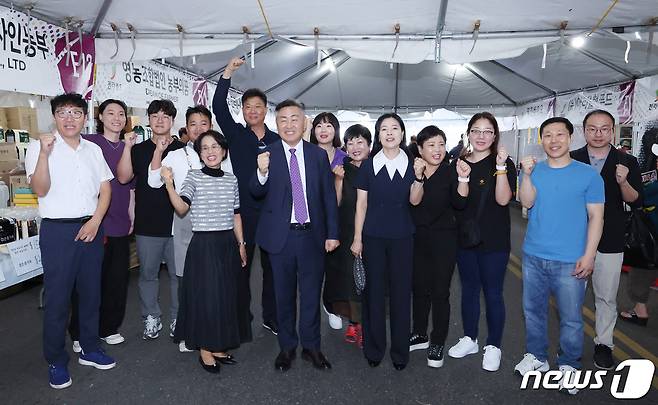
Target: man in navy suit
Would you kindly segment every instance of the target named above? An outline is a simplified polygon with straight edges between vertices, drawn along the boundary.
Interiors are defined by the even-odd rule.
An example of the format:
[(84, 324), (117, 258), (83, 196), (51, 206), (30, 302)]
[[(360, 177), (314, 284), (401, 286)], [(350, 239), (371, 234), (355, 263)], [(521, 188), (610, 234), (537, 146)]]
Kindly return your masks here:
[[(250, 184), (251, 192), (255, 197), (264, 199), (256, 233), (256, 243), (270, 254), (273, 273), (279, 331), (278, 338), (281, 350), (275, 361), (275, 368), (285, 372), (289, 369), (296, 354), (296, 348), (301, 342), (303, 359), (311, 362), (317, 369), (330, 369), (331, 365), (320, 350), (320, 295), (324, 272), (324, 255), (338, 247), (338, 220), (336, 196), (328, 158), (325, 151), (314, 145), (302, 140), (305, 123), (304, 108), (294, 100), (286, 100), (276, 106), (276, 124), (281, 140), (269, 145), (267, 151), (258, 156), (258, 168)], [(300, 296), (299, 337), (296, 330), (297, 316), (297, 283), (298, 279)]]

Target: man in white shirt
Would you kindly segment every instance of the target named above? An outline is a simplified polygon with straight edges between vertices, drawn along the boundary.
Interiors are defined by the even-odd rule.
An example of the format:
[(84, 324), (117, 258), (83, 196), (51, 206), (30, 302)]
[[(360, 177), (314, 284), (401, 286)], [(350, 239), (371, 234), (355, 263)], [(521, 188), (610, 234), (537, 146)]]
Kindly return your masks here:
[(75, 286), (79, 299), (80, 342), (82, 349), (78, 363), (104, 370), (113, 368), (117, 363), (100, 348), (98, 335), (101, 274), (103, 254), (103, 236), (101, 222), (109, 206), (111, 194), (110, 181), (113, 177), (100, 148), (92, 142), (82, 139), (80, 135), (87, 115), (87, 104), (80, 94), (70, 93), (58, 96), (51, 100), (51, 107), (57, 130), (52, 134), (41, 135), (40, 140), (31, 142), (26, 153), (25, 164), (27, 177), (34, 192), (38, 195), (40, 215), (43, 219), (40, 232), (40, 244), (44, 276), (45, 302), (43, 333), (44, 354), (49, 366), (49, 378), (51, 387), (58, 389), (69, 387), (72, 383), (67, 367), (69, 358), (65, 348), (65, 338), (72, 290)]

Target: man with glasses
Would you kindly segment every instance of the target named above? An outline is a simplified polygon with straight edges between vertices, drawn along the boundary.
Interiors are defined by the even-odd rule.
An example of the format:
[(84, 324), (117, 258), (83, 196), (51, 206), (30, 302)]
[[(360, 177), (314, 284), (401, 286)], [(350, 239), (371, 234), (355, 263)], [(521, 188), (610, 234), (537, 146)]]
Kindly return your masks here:
[(642, 201), (642, 183), (638, 164), (636, 158), (622, 152), (613, 147), (615, 119), (607, 110), (595, 110), (588, 113), (583, 120), (583, 127), (587, 145), (570, 153), (574, 159), (590, 165), (598, 171), (603, 179), (605, 187), (605, 200), (603, 233), (597, 249), (594, 271), (592, 275), (592, 282), (595, 301), (596, 314), (595, 329), (596, 329), (594, 363), (597, 368), (609, 370), (615, 368), (612, 356), (613, 342), (613, 334), (617, 316), (616, 300), (624, 249), (625, 223), (624, 202), (638, 208)]
[(136, 176), (135, 197), (135, 215), (134, 228), (140, 265), (140, 273), (138, 282), (142, 316), (144, 321), (143, 339), (156, 339), (162, 327), (159, 300), (159, 272), (162, 261), (166, 262), (169, 275), (170, 289), (170, 337), (174, 333), (178, 308), (178, 280), (176, 276), (174, 245), (172, 235), (172, 224), (174, 211), (164, 186), (156, 189), (149, 186), (148, 181), (150, 165), (156, 154), (163, 159), (171, 152), (185, 147), (185, 145), (172, 137), (171, 130), (176, 113), (176, 108), (170, 100), (153, 100), (147, 110), (150, 126), (153, 132), (153, 138), (135, 145), (136, 138), (133, 132), (126, 135), (124, 151), (117, 168), (117, 179), (124, 184)]
[[(227, 98), (233, 74), (245, 61), (236, 57), (229, 62), (220, 79), (213, 100), (213, 110), (216, 115), (217, 121), (229, 144), (230, 156), (233, 172), (238, 180), (244, 235), (247, 246), (247, 264), (246, 281), (248, 285), (255, 248), (255, 235), (262, 202), (254, 198), (249, 191), (249, 182), (257, 168), (257, 154), (264, 152), (267, 146), (280, 139), (279, 135), (268, 128), (264, 123), (267, 112), (267, 97), (260, 89), (247, 89), (242, 96), (242, 113), (246, 126), (236, 123), (229, 109)], [(260, 249), (261, 266), (263, 271), (262, 302), (262, 326), (277, 336), (278, 330), (276, 315), (276, 305), (271, 267), (268, 255), (264, 250)], [(240, 304), (249, 307), (251, 298), (247, 287), (248, 296), (239, 298)]]
[(49, 381), (52, 388), (59, 389), (66, 388), (72, 384), (67, 366), (69, 357), (65, 349), (66, 328), (68, 323), (71, 294), (75, 287), (79, 298), (79, 323), (81, 351), (78, 363), (104, 370), (111, 369), (116, 365), (115, 361), (104, 353), (99, 344), (99, 316), (101, 277), (103, 254), (103, 234), (101, 222), (109, 206), (111, 195), (110, 181), (113, 177), (100, 148), (95, 144), (80, 137), (85, 121), (88, 103), (78, 94), (70, 93), (57, 96), (50, 101), (56, 128), (55, 133), (41, 135), (39, 141), (30, 143), (25, 160), (26, 174), (32, 188), (39, 198), (39, 211), (42, 218), (40, 244), (44, 276), (45, 306), (43, 325), (43, 338), (44, 354), (49, 366)]

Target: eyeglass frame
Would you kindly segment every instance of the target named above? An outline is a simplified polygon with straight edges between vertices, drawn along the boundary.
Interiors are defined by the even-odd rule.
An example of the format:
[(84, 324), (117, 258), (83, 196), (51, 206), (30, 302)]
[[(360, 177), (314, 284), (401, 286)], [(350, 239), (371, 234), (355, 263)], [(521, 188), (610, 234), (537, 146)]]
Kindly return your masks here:
[(609, 135), (614, 131), (614, 127), (601, 127), (587, 126), (583, 131), (589, 135), (595, 135), (598, 133), (605, 136)]
[(70, 117), (76, 120), (78, 120), (85, 116), (85, 112), (83, 110), (63, 109), (59, 109), (54, 112), (55, 117), (61, 119), (65, 119), (68, 117)]
[(495, 131), (493, 130), (487, 129), (483, 130), (475, 129), (470, 129), (469, 134), (474, 136), (478, 136), (483, 135), (487, 138), (490, 138), (495, 136)]

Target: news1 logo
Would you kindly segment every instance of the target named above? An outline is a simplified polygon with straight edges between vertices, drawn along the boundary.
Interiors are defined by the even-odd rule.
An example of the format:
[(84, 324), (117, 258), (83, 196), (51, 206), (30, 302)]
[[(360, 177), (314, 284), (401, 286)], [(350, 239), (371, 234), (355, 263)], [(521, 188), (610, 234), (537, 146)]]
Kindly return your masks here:
[[(646, 395), (651, 387), (652, 380), (654, 375), (655, 367), (651, 361), (646, 359), (627, 359), (619, 364), (615, 370), (610, 388), (610, 392), (613, 397), (619, 399), (639, 399)], [(580, 390), (584, 389), (597, 390), (604, 388), (603, 377), (607, 376), (607, 371), (601, 370), (594, 372), (590, 370), (576, 370), (574, 379), (569, 383), (569, 370), (564, 377), (562, 371), (552, 370), (543, 374), (539, 371), (531, 371), (524, 374), (520, 389), (527, 389), (531, 378), (534, 377), (531, 389), (535, 390), (539, 388), (557, 390), (561, 386), (566, 389), (576, 388)], [(560, 384), (563, 377), (566, 381)], [(623, 372), (627, 368), (625, 377)]]

